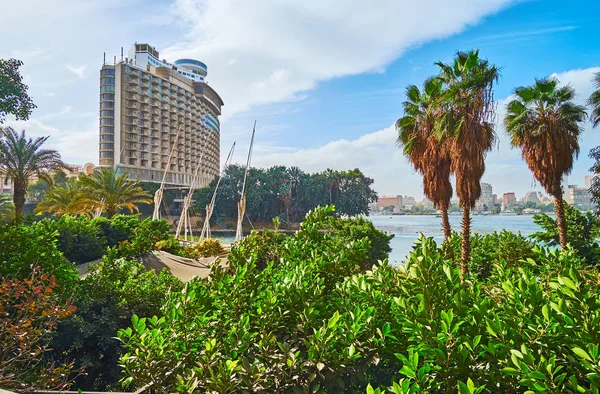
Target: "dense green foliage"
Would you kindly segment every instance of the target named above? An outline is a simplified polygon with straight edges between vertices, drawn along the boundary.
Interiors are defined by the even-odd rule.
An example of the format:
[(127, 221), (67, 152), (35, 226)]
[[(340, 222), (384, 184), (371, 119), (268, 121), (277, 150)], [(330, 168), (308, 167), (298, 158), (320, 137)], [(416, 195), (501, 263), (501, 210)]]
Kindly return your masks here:
[(153, 270), (146, 271), (141, 264), (131, 260), (116, 260), (114, 253), (104, 258), (101, 264), (91, 267), (91, 272), (75, 286), (71, 300), (77, 307), (76, 313), (59, 324), (51, 346), (53, 348), (52, 359), (59, 364), (75, 361), (75, 368), (84, 370), (86, 374), (76, 377), (75, 387), (91, 390), (104, 390), (117, 388), (121, 373), (117, 365), (122, 352), (121, 344), (114, 339), (118, 329), (127, 325), (132, 314), (151, 315), (158, 313), (170, 290), (179, 291), (183, 285), (178, 279), (164, 270), (158, 274)]
[(7, 59), (9, 60), (0, 59), (0, 125), (4, 121), (7, 115), (14, 115), (16, 119), (27, 120), (31, 114), (32, 110), (36, 108), (31, 99), (27, 94), (28, 86), (23, 83), (23, 79), (18, 69), (23, 65), (22, 61), (15, 59)]
[(77, 280), (77, 273), (73, 266), (62, 254), (57, 248), (58, 232), (49, 230), (45, 223), (34, 223), (30, 225), (22, 224), (0, 226), (0, 277), (23, 279), (28, 278), (36, 267), (41, 268), (44, 273), (54, 276), (60, 285), (59, 291), (68, 288), (73, 281)]
[(187, 256), (194, 258), (200, 258), (216, 256), (223, 254), (225, 250), (218, 239), (205, 239), (193, 245), (185, 249), (185, 251)]
[[(567, 225), (567, 237), (572, 248), (590, 264), (597, 264), (600, 260), (600, 246), (597, 241), (600, 236), (600, 220), (591, 212), (584, 213), (568, 204), (564, 203), (565, 220)], [(559, 232), (557, 227), (556, 220), (545, 214), (534, 215), (534, 222), (545, 231), (533, 234), (534, 238), (551, 246), (555, 246), (559, 245)]]
[[(295, 167), (274, 166), (268, 169), (251, 168), (248, 174), (246, 205), (246, 213), (251, 221), (270, 222), (273, 217), (280, 216), (283, 222), (297, 222), (310, 210), (320, 205), (335, 203), (337, 214), (350, 216), (368, 214), (368, 205), (378, 197), (371, 187), (373, 180), (362, 174), (360, 170), (340, 171), (328, 170), (322, 173), (308, 174)], [(232, 165), (225, 169), (224, 177), (215, 209), (217, 215), (229, 218), (237, 218), (237, 205), (245, 171), (244, 167)], [(208, 187), (198, 190), (194, 197), (196, 202), (195, 209), (201, 215), (205, 215), (205, 206), (209, 203), (218, 180), (214, 179)]]

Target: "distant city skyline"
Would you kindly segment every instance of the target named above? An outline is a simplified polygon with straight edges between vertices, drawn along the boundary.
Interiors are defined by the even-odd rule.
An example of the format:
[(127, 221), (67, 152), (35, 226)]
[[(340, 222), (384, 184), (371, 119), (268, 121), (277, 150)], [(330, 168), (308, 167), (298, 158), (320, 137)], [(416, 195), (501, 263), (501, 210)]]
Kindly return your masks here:
[[(253, 164), (259, 168), (275, 165), (298, 166), (307, 172), (360, 168), (364, 174), (375, 179), (374, 188), (381, 196), (397, 192), (422, 198), (421, 177), (414, 172), (395, 142), (397, 134), (393, 124), (401, 115), (406, 85), (419, 84), (436, 72), (434, 61), (449, 61), (457, 50), (480, 49), (481, 56), (501, 67), (501, 77), (493, 92), (497, 101), (498, 148), (488, 154), (483, 182), (491, 183), (499, 197), (502, 191), (513, 191), (522, 197), (529, 190), (542, 191), (516, 149), (511, 149), (502, 124), (505, 107), (515, 87), (532, 84), (536, 78), (551, 76), (575, 87), (578, 103), (584, 103), (592, 90), (591, 77), (600, 70), (600, 43), (596, 38), (600, 3), (589, 0), (569, 2), (550, 0), (542, 2), (505, 0), (457, 2), (437, 0), (422, 2), (384, 0), (369, 8), (368, 19), (355, 2), (328, 2), (308, 0), (242, 2), (231, 0), (152, 0), (148, 2), (93, 2), (70, 0), (43, 3), (26, 0), (4, 3), (0, 17), (0, 34), (7, 38), (0, 49), (0, 57), (23, 59), (22, 73), (37, 107), (29, 121), (7, 121), (7, 125), (27, 130), (29, 136), (50, 136), (47, 147), (59, 150), (66, 162), (98, 164), (98, 82), (103, 53), (115, 54), (115, 48), (127, 47), (133, 42), (152, 42), (166, 59), (200, 59), (211, 67), (209, 84), (217, 89), (225, 104), (221, 121), (221, 145), (228, 148), (235, 139), (238, 147), (234, 162), (244, 163), (254, 119), (258, 122)], [(580, 153), (571, 175), (581, 187), (592, 163), (587, 154), (600, 140), (587, 122)]]

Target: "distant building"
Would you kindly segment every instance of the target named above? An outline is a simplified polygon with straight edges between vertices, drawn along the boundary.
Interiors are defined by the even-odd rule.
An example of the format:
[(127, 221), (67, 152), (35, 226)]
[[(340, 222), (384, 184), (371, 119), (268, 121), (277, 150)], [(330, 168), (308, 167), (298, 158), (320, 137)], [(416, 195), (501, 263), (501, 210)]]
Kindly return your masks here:
[(430, 200), (424, 197), (420, 203), (420, 204), (427, 208), (433, 208), (434, 206), (433, 202)]
[(523, 203), (529, 202), (533, 202), (537, 204), (542, 202), (543, 196), (540, 192), (535, 191), (531, 191), (526, 193), (522, 200)]
[(567, 202), (575, 207), (587, 209), (592, 206), (592, 195), (588, 188), (580, 188), (575, 185), (569, 185), (568, 190), (568, 197)]
[(501, 200), (499, 203), (497, 194), (493, 194), (492, 197), (493, 203), (496, 204), (501, 204)]
[(514, 192), (508, 192), (503, 194), (502, 205), (506, 207), (516, 204), (517, 200)]
[(377, 206), (380, 210), (388, 206), (393, 206), (395, 211), (400, 209), (401, 207), (402, 209), (402, 200), (403, 200), (401, 195), (396, 195), (394, 196), (382, 196), (378, 198), (377, 202)]
[(481, 183), (481, 196), (477, 201), (475, 207), (476, 210), (485, 210), (486, 207), (489, 211), (494, 207), (495, 201), (493, 193), (492, 185), (484, 182), (485, 183)]
[(406, 196), (402, 197), (402, 207), (406, 209), (409, 209), (417, 205), (417, 203), (414, 197), (404, 195)]

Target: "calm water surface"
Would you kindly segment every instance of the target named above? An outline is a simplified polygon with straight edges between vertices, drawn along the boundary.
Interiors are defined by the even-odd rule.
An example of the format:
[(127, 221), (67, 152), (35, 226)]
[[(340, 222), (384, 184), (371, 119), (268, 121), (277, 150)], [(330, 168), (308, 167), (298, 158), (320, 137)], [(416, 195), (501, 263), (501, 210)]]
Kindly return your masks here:
[[(423, 233), (426, 237), (433, 237), (438, 242), (443, 240), (443, 232), (441, 228), (441, 219), (433, 215), (420, 215), (384, 216), (369, 216), (375, 227), (395, 236), (389, 243), (393, 250), (390, 254), (389, 260), (391, 264), (398, 264), (402, 263), (411, 250), (414, 242), (418, 237), (419, 233)], [(504, 229), (513, 232), (520, 232), (524, 235), (529, 235), (541, 229), (533, 222), (533, 217), (528, 215), (494, 215), (492, 216), (472, 216), (471, 231), (484, 234)], [(450, 215), (450, 223), (453, 229), (460, 232), (461, 220), (461, 215)]]

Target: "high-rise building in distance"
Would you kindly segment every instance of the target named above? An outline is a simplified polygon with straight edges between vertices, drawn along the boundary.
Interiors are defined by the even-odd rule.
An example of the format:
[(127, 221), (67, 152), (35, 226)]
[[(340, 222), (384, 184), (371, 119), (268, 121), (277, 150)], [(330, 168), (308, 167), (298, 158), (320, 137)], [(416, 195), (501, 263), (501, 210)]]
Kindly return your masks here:
[[(179, 59), (172, 64), (160, 59), (158, 51), (150, 45), (135, 43), (129, 51), (128, 56), (110, 64), (104, 63), (100, 73), (100, 120), (99, 163), (101, 167), (116, 167), (120, 173), (130, 173), (130, 179), (160, 182), (167, 167), (168, 158), (176, 142), (176, 147), (167, 174), (166, 183), (173, 186), (205, 186), (219, 173), (220, 161), (220, 127), (219, 118), (223, 102), (215, 90), (206, 83), (207, 67), (204, 63), (191, 59)], [(194, 173), (199, 165), (198, 179), (194, 181)]]

